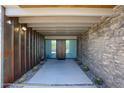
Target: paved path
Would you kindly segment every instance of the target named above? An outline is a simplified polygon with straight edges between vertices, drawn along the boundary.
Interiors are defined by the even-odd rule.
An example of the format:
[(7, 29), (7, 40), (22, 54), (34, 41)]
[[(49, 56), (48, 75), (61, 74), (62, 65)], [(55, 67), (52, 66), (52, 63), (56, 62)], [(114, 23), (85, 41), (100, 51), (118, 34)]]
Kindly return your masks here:
[[(36, 86), (25, 86), (25, 88), (32, 87), (46, 87), (44, 86), (39, 86), (42, 84), (50, 85), (51, 84), (58, 84), (63, 85), (61, 86), (59, 86), (58, 87), (96, 87), (92, 85), (93, 83), (91, 81), (80, 68), (73, 60), (68, 60), (70, 59), (64, 60), (58, 60), (50, 59), (52, 60), (48, 60), (42, 67), (28, 82), (25, 83), (30, 84), (40, 84)], [(64, 84), (65, 85), (66, 83), (66, 86), (63, 86)], [(55, 86), (53, 87), (57, 87), (57, 86)]]

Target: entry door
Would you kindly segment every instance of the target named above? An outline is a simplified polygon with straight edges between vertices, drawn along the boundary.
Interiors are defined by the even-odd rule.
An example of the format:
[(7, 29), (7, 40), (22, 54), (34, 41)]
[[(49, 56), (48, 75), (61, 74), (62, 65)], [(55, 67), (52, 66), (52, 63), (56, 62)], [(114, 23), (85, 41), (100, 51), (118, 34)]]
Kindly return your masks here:
[(59, 60), (65, 59), (66, 53), (66, 44), (65, 40), (57, 40), (56, 51), (56, 55), (57, 59), (61, 59)]

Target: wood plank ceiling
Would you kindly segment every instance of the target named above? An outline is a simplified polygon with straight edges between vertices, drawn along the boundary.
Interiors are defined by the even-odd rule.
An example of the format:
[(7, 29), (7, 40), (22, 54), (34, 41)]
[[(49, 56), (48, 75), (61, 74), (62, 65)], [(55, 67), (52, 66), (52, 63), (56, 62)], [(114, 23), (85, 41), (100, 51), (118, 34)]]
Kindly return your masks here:
[(17, 6), (12, 6), (14, 7), (9, 6), (5, 6), (6, 8), (6, 15), (12, 17), (19, 17), (19, 22), (22, 23), (27, 23), (28, 25), (28, 27), (32, 27), (34, 31), (40, 32), (44, 35), (78, 35), (85, 31), (86, 31), (94, 24), (99, 22), (101, 18), (101, 17), (105, 17), (112, 16), (113, 13), (112, 8), (116, 5), (21, 5)]

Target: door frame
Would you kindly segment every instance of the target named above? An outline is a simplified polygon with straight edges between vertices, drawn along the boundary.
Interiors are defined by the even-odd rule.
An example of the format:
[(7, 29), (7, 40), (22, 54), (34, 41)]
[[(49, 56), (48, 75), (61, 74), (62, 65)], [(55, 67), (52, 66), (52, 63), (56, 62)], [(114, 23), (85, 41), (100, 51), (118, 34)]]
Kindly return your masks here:
[[(44, 43), (44, 49), (45, 51), (44, 51), (45, 59), (47, 59), (47, 55), (46, 55), (46, 40), (58, 40), (58, 39), (44, 39), (45, 42)], [(66, 40), (76, 40), (77, 43), (76, 46), (77, 46), (77, 49), (76, 49), (76, 59), (78, 57), (78, 39), (62, 39), (62, 40), (65, 40), (66, 41)], [(57, 57), (56, 58), (49, 58), (49, 59), (56, 59)], [(68, 58), (68, 59), (72, 59), (72, 58)], [(65, 59), (66, 59), (66, 56), (65, 56)], [(60, 39), (61, 40), (61, 39)]]

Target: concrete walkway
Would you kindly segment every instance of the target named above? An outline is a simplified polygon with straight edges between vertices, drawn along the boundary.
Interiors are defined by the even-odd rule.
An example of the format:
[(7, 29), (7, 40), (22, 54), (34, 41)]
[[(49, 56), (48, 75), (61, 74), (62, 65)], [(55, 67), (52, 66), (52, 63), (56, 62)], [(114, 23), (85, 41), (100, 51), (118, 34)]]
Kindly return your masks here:
[[(64, 60), (58, 60), (50, 59), (52, 60), (48, 60), (42, 67), (28, 82), (25, 83), (28, 84), (32, 84), (32, 86), (25, 86), (25, 88), (30, 88), (35, 87), (33, 88), (43, 87), (95, 87), (91, 81), (80, 68), (73, 60), (68, 60), (70, 59)], [(54, 84), (55, 84), (56, 84), (56, 86), (50, 86)], [(60, 85), (58, 86), (57, 85), (58, 83)], [(44, 84), (44, 86), (41, 85)], [(34, 83), (34, 87), (33, 85)], [(36, 87), (35, 85), (36, 83)]]

